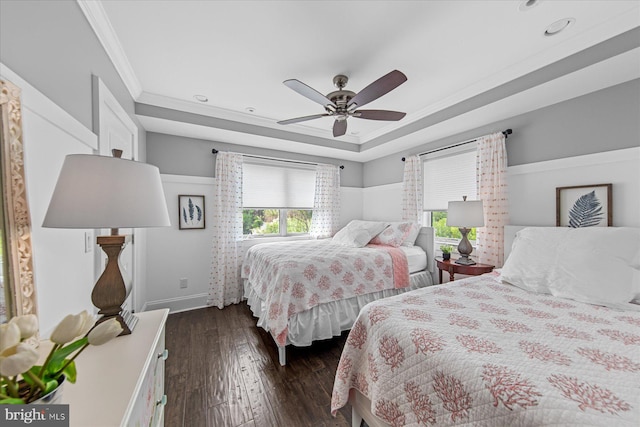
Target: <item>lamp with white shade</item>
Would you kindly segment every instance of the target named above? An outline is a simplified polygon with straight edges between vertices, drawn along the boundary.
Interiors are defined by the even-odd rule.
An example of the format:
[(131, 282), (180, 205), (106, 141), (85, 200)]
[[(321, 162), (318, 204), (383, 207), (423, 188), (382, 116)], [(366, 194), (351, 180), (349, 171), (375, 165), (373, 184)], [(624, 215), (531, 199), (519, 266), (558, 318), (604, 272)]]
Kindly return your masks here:
[(468, 256), (474, 250), (466, 235), (471, 231), (471, 228), (480, 227), (484, 227), (483, 200), (471, 201), (467, 201), (465, 196), (463, 196), (463, 201), (452, 201), (448, 202), (447, 219), (447, 226), (454, 227), (458, 227), (462, 235), (462, 239), (458, 246), (458, 251), (461, 256), (455, 262), (462, 265), (473, 265), (477, 263)]
[(123, 335), (130, 334), (135, 326), (136, 317), (123, 312), (122, 306), (131, 290), (125, 284), (118, 260), (120, 254), (129, 240), (129, 236), (119, 235), (118, 228), (160, 227), (171, 225), (158, 168), (151, 165), (121, 158), (122, 150), (113, 150), (114, 157), (78, 154), (68, 155), (65, 159), (44, 220), (43, 227), (54, 228), (86, 229), (93, 228), (111, 228), (111, 235), (97, 237), (97, 242), (107, 255), (108, 259), (105, 269), (93, 288), (91, 300), (102, 315), (98, 322), (115, 317), (123, 327)]

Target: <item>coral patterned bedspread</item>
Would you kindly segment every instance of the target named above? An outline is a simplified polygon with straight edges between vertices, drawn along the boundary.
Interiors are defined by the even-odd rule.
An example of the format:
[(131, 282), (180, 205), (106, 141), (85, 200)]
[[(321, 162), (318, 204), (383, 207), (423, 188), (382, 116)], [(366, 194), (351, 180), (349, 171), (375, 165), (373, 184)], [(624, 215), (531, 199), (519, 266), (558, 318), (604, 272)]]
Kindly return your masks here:
[(529, 292), (499, 282), (496, 272), (443, 285), (425, 288), (371, 303), (363, 308), (347, 339), (336, 374), (332, 399), (332, 413), (347, 403), (350, 389), (355, 388), (370, 399), (373, 414), (392, 426), (457, 425), (491, 426), (558, 425), (638, 426), (640, 418), (640, 313), (620, 311)]
[(250, 248), (245, 257), (242, 268), (242, 279), (248, 279), (268, 311), (267, 325), (277, 344), (282, 346), (286, 345), (288, 317), (309, 309), (319, 304), (387, 289), (402, 288), (409, 286), (409, 273), (406, 255), (398, 248), (372, 245), (362, 248), (354, 248), (333, 244), (328, 240), (320, 240), (259, 244)]

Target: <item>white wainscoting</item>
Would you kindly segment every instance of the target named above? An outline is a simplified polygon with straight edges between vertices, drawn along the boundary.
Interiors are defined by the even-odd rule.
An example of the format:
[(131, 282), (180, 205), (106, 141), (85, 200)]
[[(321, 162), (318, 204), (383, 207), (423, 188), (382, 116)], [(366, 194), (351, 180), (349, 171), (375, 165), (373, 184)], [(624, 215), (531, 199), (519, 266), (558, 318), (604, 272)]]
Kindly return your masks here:
[[(640, 226), (640, 147), (625, 149), (509, 167), (508, 172), (510, 223), (545, 226), (555, 226), (555, 187), (609, 183), (613, 183), (613, 226)], [(401, 220), (402, 183), (363, 188), (363, 201), (362, 218), (366, 220)]]
[(362, 219), (366, 220), (381, 221), (400, 221), (402, 216), (401, 204), (402, 202), (402, 183), (389, 184), (365, 188), (363, 190), (363, 198)]
[(634, 148), (624, 149), (510, 167), (508, 171), (510, 224), (522, 225), (555, 226), (556, 216), (556, 187), (612, 183), (613, 209), (613, 226), (640, 226), (640, 147)]
[[(213, 198), (215, 182), (214, 178), (162, 174), (161, 175), (171, 223), (171, 227), (153, 228), (147, 229), (147, 288), (145, 292), (147, 300), (144, 309), (168, 308), (173, 312), (204, 307), (208, 290), (211, 267), (211, 226), (213, 219)], [(205, 229), (194, 229), (178, 230), (178, 195), (205, 195)], [(187, 279), (187, 288), (180, 288), (180, 279)]]
[(351, 187), (341, 187), (341, 205), (340, 224), (340, 228), (344, 227), (348, 222), (354, 219), (363, 219), (363, 201), (364, 195), (363, 188)]
[[(61, 319), (68, 314), (74, 314), (86, 309), (90, 312), (95, 312), (90, 296), (95, 282), (93, 252), (85, 253), (85, 231), (93, 235), (93, 230), (74, 230), (42, 228), (42, 223), (64, 159), (67, 154), (91, 154), (97, 147), (97, 137), (77, 120), (7, 67), (0, 63), (0, 76), (20, 87), (22, 91), (23, 137), (27, 193), (31, 216), (34, 263), (34, 270), (41, 337), (46, 338)], [(94, 245), (92, 251), (100, 249)]]

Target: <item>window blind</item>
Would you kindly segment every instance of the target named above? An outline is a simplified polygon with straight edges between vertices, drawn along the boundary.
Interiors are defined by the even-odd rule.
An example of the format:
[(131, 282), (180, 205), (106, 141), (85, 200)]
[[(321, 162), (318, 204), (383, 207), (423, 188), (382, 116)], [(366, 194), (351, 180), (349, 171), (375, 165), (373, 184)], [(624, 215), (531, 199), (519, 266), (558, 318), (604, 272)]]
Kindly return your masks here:
[(243, 208), (254, 209), (262, 208), (275, 209), (313, 209), (315, 184), (315, 166), (306, 167), (302, 165), (290, 166), (283, 166), (282, 162), (259, 161), (261, 162), (243, 162)]
[(429, 158), (425, 159), (423, 166), (424, 192), (424, 211), (446, 211), (448, 207), (448, 202), (462, 200), (462, 196), (467, 196), (468, 200), (477, 200), (476, 169), (476, 152), (475, 145), (470, 149), (466, 146), (463, 152), (452, 153), (448, 155)]

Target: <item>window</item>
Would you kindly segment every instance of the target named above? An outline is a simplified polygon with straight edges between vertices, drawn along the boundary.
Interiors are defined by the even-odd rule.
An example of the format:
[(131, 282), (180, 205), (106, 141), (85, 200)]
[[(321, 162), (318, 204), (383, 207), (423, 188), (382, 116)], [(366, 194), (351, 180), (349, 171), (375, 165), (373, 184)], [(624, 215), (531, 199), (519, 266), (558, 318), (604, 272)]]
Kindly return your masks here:
[[(461, 200), (464, 195), (470, 200), (477, 200), (476, 169), (476, 144), (472, 143), (438, 152), (425, 156), (423, 167), (424, 191), (424, 209), (423, 224), (430, 224), (434, 228), (436, 247), (443, 244), (457, 245), (462, 237), (457, 227), (448, 227), (446, 223), (448, 201)], [(473, 246), (476, 238), (476, 229), (472, 228), (468, 236)]]
[(254, 162), (244, 162), (243, 167), (243, 235), (272, 236), (281, 236), (307, 234), (310, 230), (315, 187), (315, 167), (301, 164), (288, 164), (284, 167), (282, 161), (259, 160)]

